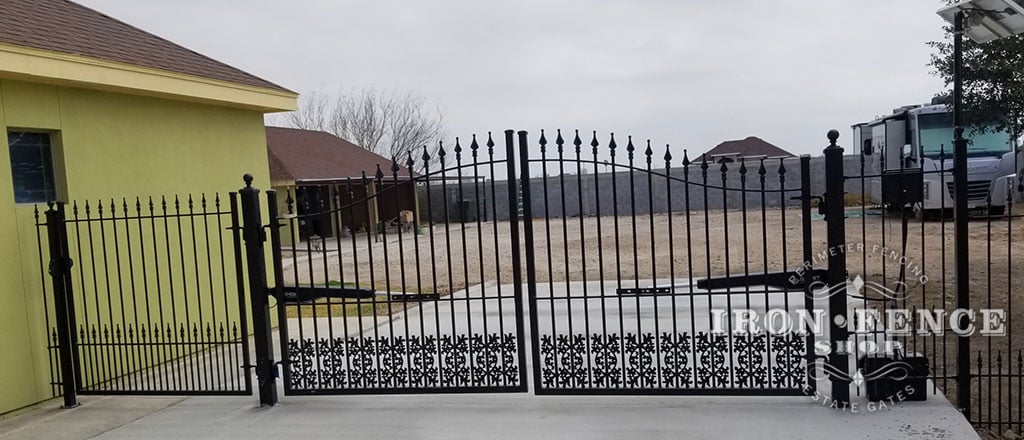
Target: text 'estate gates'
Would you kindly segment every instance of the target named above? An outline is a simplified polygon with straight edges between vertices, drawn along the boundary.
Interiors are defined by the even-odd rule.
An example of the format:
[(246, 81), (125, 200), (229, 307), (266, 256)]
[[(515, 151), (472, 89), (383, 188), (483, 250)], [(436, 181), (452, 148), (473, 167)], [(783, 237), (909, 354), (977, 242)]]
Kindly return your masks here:
[[(534, 392), (538, 394), (677, 394), (798, 395), (814, 392), (821, 369), (832, 370), (830, 396), (846, 401), (854, 367), (845, 353), (815, 354), (814, 346), (824, 339), (833, 347), (850, 336), (836, 317), (847, 313), (847, 254), (822, 252), (855, 239), (867, 244), (878, 227), (881, 246), (943, 257), (922, 265), (943, 289), (920, 286), (920, 308), (946, 293), (946, 244), (931, 245), (926, 238), (946, 236), (946, 223), (920, 225), (920, 246), (908, 238), (907, 210), (896, 210), (903, 227), (892, 230), (893, 215), (874, 216), (864, 200), (853, 217), (843, 194), (855, 186), (865, 188), (881, 177), (861, 162), (859, 173), (847, 171), (833, 132), (824, 159), (824, 185), (812, 178), (812, 157), (723, 160), (611, 137), (606, 140), (536, 136), (506, 131), (502, 149), (489, 138), (427, 150), (360, 175), (299, 184), (296, 192), (260, 194), (249, 177), (225, 210), (219, 196), (73, 204), (69, 219), (62, 204), (52, 205), (38, 226), (40, 267), (51, 275), (45, 294), (52, 293), (51, 374), (70, 407), (77, 394), (251, 394), (250, 368), (256, 371), (261, 403), (276, 403), (277, 360), (274, 355), (272, 325), (276, 324), (285, 394), (480, 392)], [(930, 357), (932, 383), (956, 386), (959, 406), (974, 422), (1004, 426), (1021, 406), (970, 408), (970, 398), (1002, 392), (1024, 380), (1010, 371), (1012, 343), (1007, 344), (1006, 361), (995, 347), (977, 355), (977, 369), (961, 369), (970, 338), (944, 336), (903, 338), (903, 345)], [(744, 312), (789, 318), (795, 332), (732, 333), (744, 325)], [(885, 284), (904, 281), (905, 267), (871, 266), (862, 254), (858, 274)], [(814, 335), (799, 318), (827, 307), (826, 332)], [(255, 359), (250, 361), (247, 311), (254, 325)], [(955, 364), (945, 351), (949, 339), (956, 339)], [(1006, 228), (1012, 233), (1015, 216), (1006, 215)], [(853, 334), (854, 343), (878, 337)], [(994, 219), (986, 222), (991, 242)], [(810, 292), (839, 292), (822, 298)], [(951, 186), (950, 196), (967, 197)]]

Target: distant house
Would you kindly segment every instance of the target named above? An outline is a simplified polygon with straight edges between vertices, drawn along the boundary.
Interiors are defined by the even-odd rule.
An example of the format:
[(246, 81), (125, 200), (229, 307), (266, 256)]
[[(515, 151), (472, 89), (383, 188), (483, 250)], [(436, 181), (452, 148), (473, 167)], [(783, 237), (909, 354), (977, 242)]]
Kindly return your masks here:
[[(312, 236), (333, 237), (347, 232), (374, 231), (381, 223), (390, 224), (398, 222), (402, 211), (417, 212), (416, 188), (407, 168), (400, 166), (395, 179), (391, 160), (331, 134), (319, 131), (267, 126), (266, 133), (270, 169), (271, 185), (278, 192), (279, 211), (286, 214), (288, 195), (293, 199), (292, 213), (299, 215), (315, 214), (299, 223), (298, 239), (303, 242)], [(375, 178), (378, 166), (384, 175), (379, 183)], [(364, 185), (364, 173), (370, 184)]]
[(704, 154), (711, 160), (716, 163), (737, 161), (741, 158), (749, 159), (778, 158), (795, 157), (795, 155), (764, 140), (755, 136), (751, 136), (741, 140), (732, 140), (723, 142)]

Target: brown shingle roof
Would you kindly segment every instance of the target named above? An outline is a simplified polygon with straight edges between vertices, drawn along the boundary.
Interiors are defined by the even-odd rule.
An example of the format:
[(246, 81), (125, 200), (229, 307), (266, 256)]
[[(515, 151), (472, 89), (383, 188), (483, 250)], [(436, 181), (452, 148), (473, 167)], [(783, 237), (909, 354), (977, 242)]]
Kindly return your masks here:
[(771, 157), (791, 157), (795, 155), (757, 137), (751, 136), (741, 140), (734, 140), (722, 142), (705, 154), (709, 157), (717, 155), (736, 155), (742, 157), (760, 156)]
[[(386, 176), (391, 177), (391, 160), (381, 156), (326, 132), (278, 127), (266, 127), (271, 179), (275, 181), (288, 180), (307, 180), (357, 178), (365, 171), (368, 176), (373, 176), (379, 164)], [(398, 174), (400, 178), (408, 177), (409, 173), (405, 167), (400, 167)]]
[(290, 92), (280, 86), (190, 50), (84, 6), (65, 0), (3, 0), (0, 4), (0, 43), (73, 54), (121, 63), (246, 85)]

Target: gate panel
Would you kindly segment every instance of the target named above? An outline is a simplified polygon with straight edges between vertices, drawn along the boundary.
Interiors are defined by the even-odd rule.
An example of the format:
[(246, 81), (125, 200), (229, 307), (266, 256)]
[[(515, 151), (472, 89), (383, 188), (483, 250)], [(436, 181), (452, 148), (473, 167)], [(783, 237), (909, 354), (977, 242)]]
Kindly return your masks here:
[(638, 149), (630, 139), (621, 151), (613, 135), (604, 148), (594, 135), (587, 153), (578, 132), (569, 144), (559, 131), (551, 152), (543, 131), (534, 147), (520, 131), (524, 219), (532, 328), (534, 381), (537, 394), (800, 394), (814, 386), (806, 381), (812, 340), (799, 324), (791, 323), (793, 333), (733, 332), (742, 329), (740, 313), (752, 313), (763, 319), (771, 309), (783, 320), (796, 320), (798, 311), (813, 306), (804, 296), (804, 277), (796, 272), (807, 258), (804, 240), (810, 238), (811, 227), (809, 195), (798, 178), (789, 178), (790, 169), (807, 172), (809, 159), (776, 159), (720, 161), (703, 156), (692, 162), (684, 150), (676, 163), (668, 147), (656, 154), (649, 142)]
[[(481, 146), (474, 137), (465, 149), (457, 139), (455, 146), (424, 152), (417, 161), (410, 154), (401, 166), (395, 159), (359, 176), (315, 184), (331, 186), (331, 198), (303, 201), (320, 206), (297, 209), (290, 193), (285, 198), (280, 233), (271, 236), (278, 279), (277, 297), (286, 394), (485, 392), (526, 392), (523, 311), (515, 166), (512, 155), (501, 157), (490, 138)], [(298, 232), (308, 216), (294, 212), (329, 213), (335, 238), (315, 237), (303, 241)], [(513, 180), (497, 183), (492, 176), (508, 173)], [(506, 151), (514, 148), (509, 137)]]
[[(217, 194), (210, 198), (198, 197), (72, 202), (67, 216), (63, 203), (51, 206), (46, 223), (37, 223), (41, 236), (49, 236), (48, 257), (40, 241), (40, 264), (48, 258), (53, 282), (66, 297), (71, 350), (61, 351), (62, 340), (58, 327), (49, 328), (52, 371), (62, 382), (73, 381), (79, 394), (251, 394), (251, 380), (242, 367), (248, 364), (247, 327), (243, 296), (236, 271), (240, 266), (239, 237), (230, 230), (238, 224)], [(70, 365), (55, 362), (65, 353), (72, 358)]]

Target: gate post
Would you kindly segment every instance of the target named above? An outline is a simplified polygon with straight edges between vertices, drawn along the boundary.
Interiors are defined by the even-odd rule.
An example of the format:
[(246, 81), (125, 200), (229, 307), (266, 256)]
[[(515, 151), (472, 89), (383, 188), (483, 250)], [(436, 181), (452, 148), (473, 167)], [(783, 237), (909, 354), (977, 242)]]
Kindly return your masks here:
[[(966, 18), (964, 10), (959, 10), (954, 17), (954, 72), (953, 108), (954, 118), (954, 155), (953, 159), (954, 187), (954, 214), (955, 218), (954, 233), (956, 305), (957, 309), (970, 310), (969, 256), (968, 237), (968, 203), (967, 184), (968, 180), (967, 157), (967, 141), (963, 136), (963, 44)], [(970, 386), (971, 376), (970, 353), (970, 335), (958, 335), (957, 340), (956, 378), (957, 384), (957, 406), (967, 419), (971, 420), (971, 397)], [(958, 329), (966, 329), (969, 324), (967, 314), (961, 314), (958, 324)]]
[[(963, 136), (963, 127), (957, 126), (954, 130), (954, 213), (955, 217), (954, 234), (956, 308), (970, 311), (969, 249), (968, 242), (968, 204), (967, 183), (968, 179), (967, 158), (967, 141)], [(957, 334), (956, 380), (957, 384), (957, 405), (964, 416), (970, 419), (971, 413), (971, 390), (970, 335)], [(970, 325), (967, 314), (961, 314), (957, 324), (958, 329), (966, 329)]]
[(50, 261), (48, 271), (52, 279), (56, 331), (58, 340), (62, 390), (64, 403), (62, 408), (73, 408), (78, 406), (77, 395), (78, 383), (75, 379), (78, 377), (77, 364), (74, 360), (75, 354), (73, 326), (73, 309), (69, 303), (72, 291), (69, 275), (72, 262), (67, 253), (67, 238), (65, 226), (65, 215), (63, 203), (51, 203), (45, 213), (50, 256)]
[[(279, 340), (286, 344), (289, 339), (286, 311), (281, 302), (281, 289), (284, 284), (284, 275), (281, 251), (281, 227), (286, 225), (281, 223), (278, 208), (278, 202), (276, 190), (271, 189), (266, 191), (268, 210), (269, 231), (271, 248), (271, 257), (273, 268), (274, 287), (267, 292), (273, 292), (273, 296), (277, 299), (278, 329)], [(290, 363), (288, 354), (282, 348), (281, 362), (281, 374), (287, 387), (290, 382)]]
[(258, 383), (258, 391), (261, 405), (275, 405), (278, 400), (276, 384), (276, 369), (271, 345), (272, 341), (268, 297), (270, 291), (267, 285), (266, 263), (263, 244), (267, 238), (262, 224), (258, 189), (252, 187), (253, 175), (245, 174), (243, 178), (247, 186), (239, 191), (243, 223), (242, 227), (246, 253), (246, 260), (254, 336), (256, 371)]
[[(833, 251), (845, 245), (845, 176), (843, 154), (844, 149), (836, 144), (840, 133), (836, 130), (830, 130), (827, 136), (831, 144), (824, 149), (826, 182), (824, 200), (827, 225), (828, 267), (826, 280), (829, 290), (829, 330), (831, 350), (828, 359), (833, 400), (845, 403), (850, 401), (850, 389), (849, 360), (845, 348), (848, 338), (847, 295), (845, 287), (848, 279), (845, 253), (840, 251)], [(845, 350), (840, 354), (840, 348)]]
[[(810, 155), (805, 154), (800, 156), (801, 188), (801, 193), (799, 197), (801, 204), (801, 213), (803, 218), (801, 224), (803, 261), (808, 262), (813, 261), (812, 236), (812, 200)], [(807, 391), (813, 394), (817, 389), (817, 384), (813, 374), (816, 355), (814, 348), (815, 336), (809, 328), (806, 341), (807, 346), (806, 359)], [(815, 305), (810, 281), (804, 283), (804, 307), (807, 312), (813, 311)]]
[[(508, 158), (509, 208), (512, 227), (513, 275), (517, 300), (517, 327), (524, 329), (522, 298), (523, 269), (520, 262), (520, 243), (518, 230), (520, 225), (519, 205), (522, 206), (523, 245), (525, 253), (525, 271), (527, 287), (527, 299), (529, 303), (532, 366), (533, 370), (533, 385), (535, 390), (541, 390), (541, 360), (537, 304), (536, 273), (533, 228), (533, 217), (531, 195), (528, 132), (520, 130), (517, 134), (520, 173), (516, 181), (515, 162), (516, 154), (513, 129), (505, 131)], [(521, 375), (525, 380), (526, 364), (525, 342), (520, 338), (518, 349)], [(523, 391), (528, 389), (524, 379), (523, 384)]]

